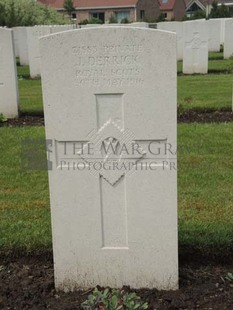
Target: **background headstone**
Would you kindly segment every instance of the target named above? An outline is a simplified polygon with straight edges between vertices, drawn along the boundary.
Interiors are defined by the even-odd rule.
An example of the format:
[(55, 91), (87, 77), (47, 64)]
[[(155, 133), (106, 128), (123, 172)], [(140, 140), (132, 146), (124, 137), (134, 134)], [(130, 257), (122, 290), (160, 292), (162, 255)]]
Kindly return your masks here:
[(101, 26), (105, 26), (109, 27), (113, 26), (124, 27), (129, 27), (144, 28), (149, 28), (149, 24), (145, 22), (133, 22), (135, 23), (130, 23), (126, 24), (122, 23), (122, 24), (120, 23), (116, 23), (104, 24)]
[(14, 46), (15, 56), (18, 57), (19, 57), (19, 44), (18, 31), (18, 27), (14, 27), (13, 29), (12, 27), (13, 32)]
[(183, 74), (190, 74), (199, 73), (204, 74), (208, 73), (208, 33), (207, 22), (204, 20), (197, 20), (191, 21), (184, 22), (184, 39), (183, 62)]
[(51, 34), (59, 32), (61, 32), (69, 30), (76, 29), (76, 25), (71, 24), (69, 25), (55, 25), (51, 26), (50, 31)]
[(25, 65), (29, 65), (29, 61), (28, 46), (27, 29), (29, 27), (17, 27), (18, 40), (19, 44), (19, 51), (20, 65), (24, 66)]
[(157, 24), (157, 29), (168, 31), (175, 32), (177, 36), (177, 60), (182, 60), (183, 58), (183, 23), (181, 22), (161, 22)]
[(218, 52), (220, 51), (221, 39), (221, 31), (222, 23), (220, 19), (211, 19), (207, 21), (208, 29), (208, 51), (211, 52)]
[(39, 38), (43, 36), (51, 34), (50, 33), (50, 26), (36, 26), (34, 27), (27, 27), (27, 31), (28, 47), (29, 60), (30, 74), (31, 78), (35, 78), (39, 76), (40, 76), (41, 72), (40, 67), (40, 61), (39, 42)]
[[(53, 167), (49, 174), (53, 236), (53, 243), (56, 289), (70, 290), (98, 285), (121, 288), (123, 284), (136, 288), (145, 287), (163, 289), (177, 289), (178, 285), (177, 212), (177, 177), (175, 169), (170, 169), (170, 164), (177, 164), (173, 153), (160, 155), (167, 165), (153, 157), (159, 148), (163, 149), (169, 142), (176, 151), (177, 68), (176, 61), (176, 34), (156, 30), (127, 27), (98, 27), (60, 33), (40, 39), (40, 45), (42, 65), (42, 82), (46, 129), (46, 137), (51, 143), (50, 153)], [(106, 156), (100, 146), (118, 142), (131, 146), (136, 142), (145, 152), (120, 156), (119, 153)], [(126, 165), (131, 162), (138, 163), (140, 168), (118, 170), (114, 168), (114, 163)], [(69, 169), (74, 164), (79, 167), (86, 163), (86, 169)], [(153, 153), (148, 150), (148, 140), (153, 142)], [(87, 152), (88, 146), (93, 146), (94, 154)], [(84, 144), (84, 152), (80, 151)]]
[(231, 19), (229, 19), (225, 20), (225, 24), (224, 43), (224, 59), (227, 59), (233, 56), (233, 18)]
[(230, 20), (232, 18), (220, 18), (221, 22), (221, 44), (224, 44), (225, 32), (225, 22), (226, 20)]
[(146, 22), (134, 22), (130, 24), (129, 25), (129, 26), (134, 27), (145, 28), (149, 28), (149, 24)]
[(0, 113), (1, 113), (8, 118), (13, 118), (18, 117), (18, 90), (16, 70), (16, 62), (14, 53), (13, 40), (13, 31), (5, 28), (0, 28)]
[(103, 26), (103, 24), (87, 24), (85, 25), (80, 25), (80, 28), (85, 28), (83, 29), (88, 28), (94, 28)]

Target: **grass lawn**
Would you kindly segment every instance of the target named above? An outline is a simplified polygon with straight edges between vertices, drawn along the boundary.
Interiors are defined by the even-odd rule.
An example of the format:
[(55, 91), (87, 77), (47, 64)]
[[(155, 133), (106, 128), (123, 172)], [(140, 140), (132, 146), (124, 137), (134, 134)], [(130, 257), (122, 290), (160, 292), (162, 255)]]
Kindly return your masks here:
[[(233, 131), (233, 123), (228, 124), (206, 124), (190, 125), (182, 124), (178, 125), (179, 165), (178, 177), (179, 203), (179, 239), (181, 248), (189, 246), (204, 251), (233, 249), (233, 190), (233, 161), (232, 157), (233, 141), (232, 137)], [(20, 168), (21, 139), (28, 138), (44, 138), (44, 127), (39, 127), (27, 128), (0, 128), (0, 145), (2, 150), (0, 161), (0, 232), (0, 251), (7, 250), (42, 250), (51, 248), (51, 237), (49, 201), (47, 173), (43, 171), (38, 172), (34, 171), (22, 172)]]
[(21, 172), (21, 140), (30, 138), (37, 139), (44, 139), (44, 127), (34, 127), (32, 128), (0, 128), (0, 144), (1, 148), (0, 163), (0, 210), (1, 214), (0, 229), (0, 249), (4, 248), (15, 249), (24, 247), (29, 249), (35, 246), (41, 248), (50, 246), (51, 240), (49, 210), (48, 180), (46, 171), (41, 171)]
[(233, 249), (233, 180), (233, 159), (232, 155), (233, 145), (233, 122), (226, 124), (207, 124), (179, 125), (178, 130), (178, 145), (181, 147), (178, 158), (179, 167), (178, 178), (179, 208), (179, 222), (180, 242), (182, 246), (206, 247), (207, 252), (211, 248), (216, 251), (221, 248), (229, 248)]
[(23, 80), (19, 80), (19, 84), (20, 104), (20, 109), (21, 113), (31, 115), (43, 115), (43, 108), (42, 93), (41, 80), (29, 80), (21, 79)]
[(19, 78), (29, 79), (30, 77), (29, 66), (22, 66), (18, 65), (17, 68), (17, 74)]
[(200, 75), (178, 76), (178, 104), (182, 105), (188, 109), (194, 108), (205, 109), (231, 109), (232, 105), (232, 94), (233, 78), (233, 74), (212, 74), (208, 75)]
[(210, 61), (211, 60), (219, 60), (223, 59), (224, 55), (223, 57), (223, 52), (210, 52), (208, 57)]

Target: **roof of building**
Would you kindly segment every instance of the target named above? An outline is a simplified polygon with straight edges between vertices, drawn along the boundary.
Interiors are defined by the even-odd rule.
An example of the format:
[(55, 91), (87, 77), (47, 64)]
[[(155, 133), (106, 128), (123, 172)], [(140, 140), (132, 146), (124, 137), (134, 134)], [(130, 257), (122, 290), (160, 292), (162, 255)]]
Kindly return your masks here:
[[(189, 7), (191, 3), (195, 2), (199, 2), (204, 6), (206, 7), (207, 5), (211, 4), (215, 1), (217, 0), (186, 0), (185, 0), (186, 4), (186, 7)], [(226, 5), (233, 2), (233, 0), (219, 0), (217, 1), (219, 5), (220, 4), (224, 4)]]
[(172, 10), (175, 4), (176, 0), (159, 0), (160, 4), (160, 9), (163, 10)]
[[(102, 7), (100, 8), (107, 7), (117, 7), (134, 6), (137, 4), (138, 0), (74, 0), (73, 3), (74, 7), (77, 8), (95, 8)], [(61, 9), (63, 8), (64, 0), (38, 0), (40, 3), (48, 5), (57, 9)]]

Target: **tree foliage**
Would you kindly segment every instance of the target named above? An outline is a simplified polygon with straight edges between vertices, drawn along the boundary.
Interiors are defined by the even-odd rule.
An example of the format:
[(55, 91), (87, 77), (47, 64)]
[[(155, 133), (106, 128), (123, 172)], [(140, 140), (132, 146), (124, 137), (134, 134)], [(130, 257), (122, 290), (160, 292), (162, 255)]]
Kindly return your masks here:
[(63, 7), (68, 14), (70, 17), (71, 15), (75, 10), (73, 3), (73, 0), (64, 0), (64, 2)]
[(185, 16), (183, 17), (183, 21), (192, 20), (202, 19), (206, 19), (206, 15), (205, 11), (200, 10), (196, 10), (198, 11), (195, 11), (193, 15), (189, 17)]
[(206, 17), (206, 12), (201, 10), (197, 10), (199, 11), (196, 11), (190, 19), (192, 20), (201, 19), (205, 19)]
[(162, 22), (166, 21), (165, 14), (163, 13), (162, 12), (156, 20), (156, 22)]
[(62, 24), (69, 23), (69, 20), (65, 18), (65, 17), (46, 5), (43, 5), (32, 0), (0, 0), (0, 26), (14, 27), (19, 26), (29, 26), (49, 24)]
[(218, 4), (219, 3), (215, 1), (212, 3), (212, 7), (209, 17), (212, 18), (218, 18), (231, 17), (231, 13), (230, 13), (228, 8), (223, 4), (219, 6)]

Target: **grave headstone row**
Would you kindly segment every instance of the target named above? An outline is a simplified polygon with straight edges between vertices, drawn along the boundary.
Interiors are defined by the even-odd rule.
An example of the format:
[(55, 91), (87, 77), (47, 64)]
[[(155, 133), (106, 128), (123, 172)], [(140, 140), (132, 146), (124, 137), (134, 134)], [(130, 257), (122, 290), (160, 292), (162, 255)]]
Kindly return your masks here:
[[(231, 42), (228, 28), (226, 28), (226, 35), (225, 32), (225, 23), (230, 23), (231, 19), (211, 19), (207, 21), (203, 19), (203, 20), (183, 22), (163, 22), (157, 24), (157, 28), (163, 30), (174, 32), (177, 34), (177, 60), (184, 60), (183, 73), (208, 73), (208, 54), (206, 54), (206, 45), (208, 52), (220, 52), (220, 44), (224, 41), (225, 47), (224, 58), (229, 58), (232, 54)], [(133, 23), (128, 25), (121, 24), (101, 25), (84, 25), (80, 26), (76, 25), (44, 26), (28, 27), (26, 32), (24, 27), (17, 27), (19, 28), (17, 32), (24, 39), (16, 40), (24, 43), (19, 45), (19, 51), (21, 64), (30, 64), (30, 74), (32, 78), (40, 76), (40, 58), (38, 44), (38, 37), (71, 29), (74, 27), (78, 29), (84, 29), (109, 26), (132, 27), (138, 27), (149, 28), (149, 23)], [(195, 29), (199, 29), (195, 34), (192, 30), (190, 33), (187, 23), (191, 23)], [(200, 22), (202, 23), (203, 31), (198, 26)], [(191, 49), (188, 42), (193, 42), (193, 46)], [(202, 44), (198, 45), (198, 38), (201, 40)], [(224, 40), (223, 39), (223, 32), (224, 34)], [(188, 54), (184, 55), (187, 51)], [(191, 56), (189, 53), (191, 50)], [(191, 64), (192, 70), (190, 67)]]

